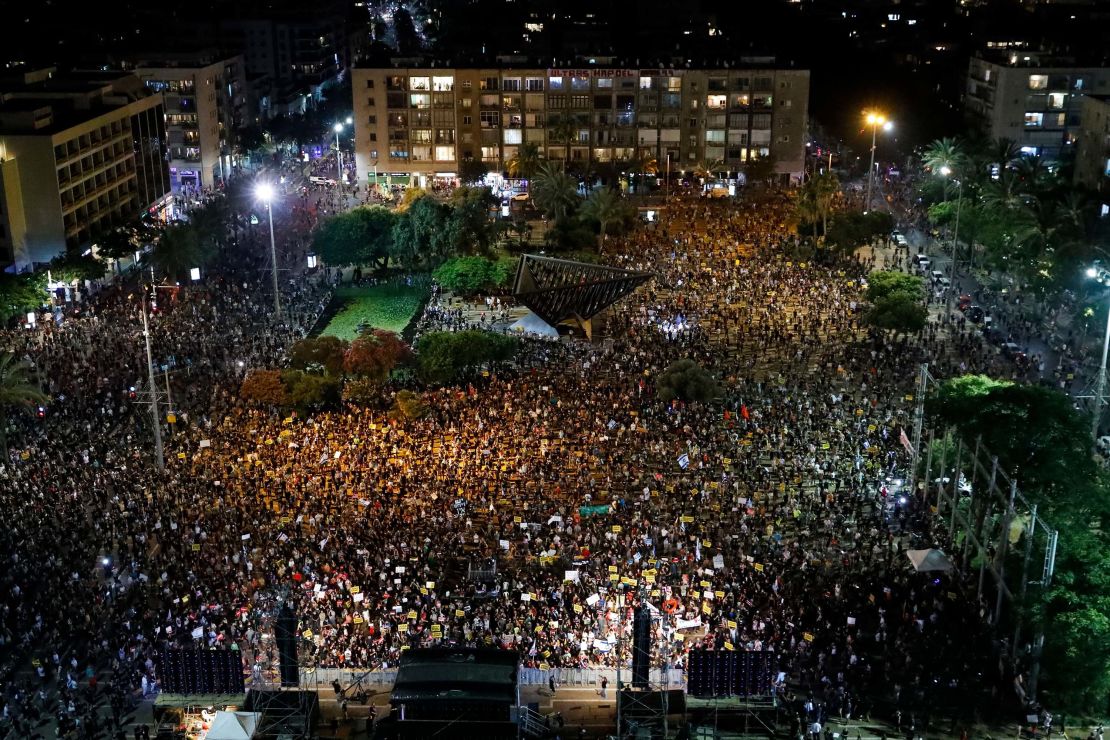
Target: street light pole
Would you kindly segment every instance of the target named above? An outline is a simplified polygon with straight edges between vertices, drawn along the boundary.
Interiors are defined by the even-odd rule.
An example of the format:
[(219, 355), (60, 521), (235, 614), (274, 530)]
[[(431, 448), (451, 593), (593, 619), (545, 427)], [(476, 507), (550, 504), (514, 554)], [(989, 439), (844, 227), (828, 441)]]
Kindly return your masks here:
[(871, 209), (873, 177), (875, 166), (875, 158), (877, 142), (877, 138), (878, 118), (872, 118), (872, 141), (870, 153), (870, 161), (867, 186), (867, 194), (865, 204), (865, 212)]
[(279, 289), (278, 272), (275, 238), (272, 211), (272, 203), (268, 200), (265, 206), (267, 206), (269, 225), (272, 268), (272, 278), (274, 294), (274, 300), (275, 314), (279, 319), (281, 315), (280, 293)]
[(958, 234), (961, 208), (962, 204), (962, 180), (957, 180), (958, 190), (957, 208), (956, 212), (952, 246), (952, 255), (950, 267), (950, 284), (946, 301), (946, 319), (950, 316), (953, 294), (956, 290), (956, 265), (958, 250)]
[(143, 329), (147, 362), (149, 390), (150, 396), (150, 409), (155, 445), (155, 462), (159, 471), (164, 470), (164, 455), (160, 424), (160, 416), (158, 408), (158, 392), (155, 378), (150, 333), (145, 298), (140, 295), (140, 301), (142, 309)]
[(342, 154), (340, 146), (340, 140), (339, 135), (343, 128), (342, 124), (336, 123), (334, 127), (337, 156), (337, 178), (338, 184), (342, 185), (343, 181), (342, 164)]

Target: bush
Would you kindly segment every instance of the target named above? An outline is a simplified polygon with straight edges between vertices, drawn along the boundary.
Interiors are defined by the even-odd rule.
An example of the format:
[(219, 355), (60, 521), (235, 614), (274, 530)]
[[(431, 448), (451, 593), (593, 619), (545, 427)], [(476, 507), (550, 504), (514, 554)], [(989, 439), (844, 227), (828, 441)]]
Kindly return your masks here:
[(671, 364), (660, 374), (656, 386), (659, 397), (664, 400), (678, 399), (685, 401), (709, 402), (718, 396), (719, 390), (715, 378), (697, 363), (689, 359), (682, 359)]
[(376, 407), (381, 399), (382, 385), (376, 382), (360, 378), (354, 378), (345, 381), (342, 391), (342, 400), (347, 403), (364, 407)]
[(328, 376), (315, 375), (297, 370), (290, 370), (282, 372), (281, 377), (288, 394), (288, 404), (302, 410), (330, 408), (337, 405), (340, 397), (339, 381), (335, 378)]
[(408, 420), (417, 420), (425, 417), (429, 412), (429, 408), (420, 395), (414, 392), (407, 390), (401, 390), (396, 397), (394, 407), (390, 413), (393, 418)]

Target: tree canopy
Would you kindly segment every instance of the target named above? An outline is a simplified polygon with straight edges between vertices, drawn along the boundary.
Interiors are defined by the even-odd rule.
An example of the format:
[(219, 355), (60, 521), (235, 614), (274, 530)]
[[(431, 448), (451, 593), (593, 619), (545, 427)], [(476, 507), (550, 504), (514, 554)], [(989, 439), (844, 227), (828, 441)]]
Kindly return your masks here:
[(323, 222), (315, 232), (313, 246), (315, 252), (328, 264), (333, 266), (366, 265), (384, 266), (393, 248), (393, 230), (397, 216), (389, 209), (379, 206), (357, 207), (346, 213), (334, 215)]
[(483, 365), (510, 361), (516, 353), (518, 342), (514, 337), (477, 330), (458, 332), (431, 332), (420, 337), (416, 344), (418, 371), (423, 380), (434, 383), (446, 383), (459, 377), (465, 372)]
[(676, 399), (686, 401), (709, 402), (716, 398), (720, 392), (716, 379), (698, 363), (690, 359), (681, 359), (672, 363), (661, 373), (656, 382), (656, 389), (660, 398), (664, 400)]

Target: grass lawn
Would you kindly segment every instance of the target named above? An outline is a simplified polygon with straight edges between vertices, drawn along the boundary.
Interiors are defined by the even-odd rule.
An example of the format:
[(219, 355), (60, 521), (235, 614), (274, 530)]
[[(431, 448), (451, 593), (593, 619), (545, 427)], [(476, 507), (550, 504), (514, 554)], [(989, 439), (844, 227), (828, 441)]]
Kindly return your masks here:
[(389, 284), (368, 287), (340, 286), (335, 294), (348, 302), (332, 319), (320, 334), (334, 336), (351, 341), (358, 336), (358, 326), (364, 323), (376, 328), (401, 333), (415, 315), (426, 295), (425, 287)]

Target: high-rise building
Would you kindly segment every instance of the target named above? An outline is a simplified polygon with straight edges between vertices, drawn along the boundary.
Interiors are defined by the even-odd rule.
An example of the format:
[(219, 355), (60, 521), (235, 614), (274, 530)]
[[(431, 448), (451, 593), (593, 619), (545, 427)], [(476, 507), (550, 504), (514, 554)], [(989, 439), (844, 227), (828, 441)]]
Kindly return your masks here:
[(1110, 215), (1110, 95), (1086, 95), (1082, 100), (1077, 156), (1075, 162), (1075, 178), (1076, 182), (1097, 192), (1100, 200), (1100, 216)]
[(965, 107), (968, 117), (985, 134), (994, 139), (1015, 140), (1025, 154), (1041, 156), (1051, 160), (1059, 157), (1075, 143), (1079, 131), (1081, 98), (1088, 93), (1101, 94), (1110, 92), (1110, 68), (1078, 65), (1074, 60), (1046, 57), (1033, 52), (1012, 50), (989, 58), (973, 57), (969, 66)]
[(809, 87), (809, 70), (777, 69), (769, 65), (715, 69), (641, 69), (614, 65), (553, 68), (507, 66), (463, 69), (433, 66), (417, 68), (356, 68), (352, 70), (355, 128), (355, 159), (360, 182), (388, 173), (394, 178), (455, 177), (461, 161), (479, 160), (492, 172), (503, 172), (521, 144), (534, 143), (545, 158), (580, 164), (630, 163), (645, 157), (656, 159), (660, 174), (669, 166), (673, 174), (703, 166), (723, 175), (735, 175), (750, 161), (771, 156), (782, 178), (799, 178), (803, 170)]
[(165, 111), (161, 94), (152, 94), (131, 73), (84, 73), (55, 77), (52, 70), (39, 70), (0, 82), (0, 260), (19, 269), (47, 262), (65, 251), (89, 244), (98, 232), (147, 212), (154, 217), (164, 216), (172, 206), (166, 154)]
[(235, 130), (252, 119), (247, 108), (245, 69), (242, 55), (224, 58), (211, 51), (185, 55), (143, 56), (135, 59), (133, 71), (151, 91), (161, 93), (165, 102), (168, 156), (172, 187), (176, 193), (182, 188), (212, 187), (227, 178), (236, 164)]

